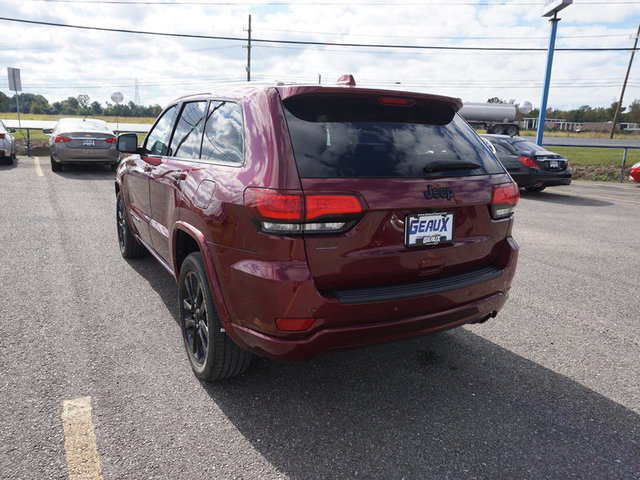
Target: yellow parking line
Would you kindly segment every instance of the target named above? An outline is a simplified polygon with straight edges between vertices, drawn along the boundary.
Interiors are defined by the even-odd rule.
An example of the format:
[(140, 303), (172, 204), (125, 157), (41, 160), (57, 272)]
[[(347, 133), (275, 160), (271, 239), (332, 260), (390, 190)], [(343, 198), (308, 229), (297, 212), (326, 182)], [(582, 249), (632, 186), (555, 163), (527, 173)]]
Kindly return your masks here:
[(570, 192), (562, 190), (554, 189), (552, 193), (558, 193), (570, 196), (587, 198), (606, 201), (627, 203), (630, 204), (640, 205), (640, 202), (636, 201), (610, 197), (593, 195), (588, 195)]
[(40, 157), (34, 157), (34, 162), (36, 175), (39, 176), (43, 176), (43, 172), (40, 165), (39, 158)]
[(65, 448), (68, 471), (70, 480), (102, 480), (101, 466), (97, 450), (92, 417), (91, 397), (87, 396), (63, 402), (62, 420), (65, 439)]

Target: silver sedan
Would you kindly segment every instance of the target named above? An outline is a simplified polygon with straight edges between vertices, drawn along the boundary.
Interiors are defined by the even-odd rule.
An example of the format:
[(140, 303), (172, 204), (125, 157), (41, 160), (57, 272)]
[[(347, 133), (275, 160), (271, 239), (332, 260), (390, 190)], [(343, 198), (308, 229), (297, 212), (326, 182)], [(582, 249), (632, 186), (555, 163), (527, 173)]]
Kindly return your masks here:
[(15, 141), (14, 137), (9, 133), (13, 130), (8, 129), (0, 119), (0, 162), (10, 164), (15, 160), (16, 156), (16, 148)]
[(105, 121), (96, 119), (78, 118), (61, 118), (57, 123), (51, 135), (49, 142), (51, 153), (51, 167), (53, 171), (61, 171), (63, 164), (80, 163), (102, 163), (109, 164), (114, 171), (119, 161), (119, 154), (116, 149), (116, 137)]

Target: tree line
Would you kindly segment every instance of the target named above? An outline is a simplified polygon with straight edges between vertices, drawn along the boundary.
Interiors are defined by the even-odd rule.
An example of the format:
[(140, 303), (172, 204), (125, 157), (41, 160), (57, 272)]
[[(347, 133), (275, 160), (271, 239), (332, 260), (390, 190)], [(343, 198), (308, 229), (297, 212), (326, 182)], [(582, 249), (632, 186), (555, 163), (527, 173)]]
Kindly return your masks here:
[[(563, 110), (548, 108), (546, 115), (547, 119), (562, 119), (568, 122), (608, 122), (613, 121), (616, 108), (619, 102), (615, 101), (608, 107), (598, 107), (594, 108), (589, 105), (583, 105), (576, 109), (568, 110)], [(636, 99), (627, 107), (622, 107), (620, 116), (618, 122), (623, 123), (640, 123), (640, 99)], [(539, 118), (539, 109), (533, 109), (529, 114), (523, 115), (519, 110), (517, 114), (517, 120), (524, 117), (533, 118)], [(488, 103), (515, 103), (512, 101), (506, 101), (497, 97), (492, 97), (487, 100)]]
[[(28, 93), (21, 93), (18, 98), (21, 113), (60, 115), (71, 115), (86, 116), (95, 115), (129, 117), (156, 117), (162, 112), (162, 107), (158, 105), (146, 106), (138, 105), (131, 101), (126, 104), (112, 104), (106, 101), (106, 107), (97, 101), (91, 102), (89, 95), (83, 94), (50, 104), (44, 96)], [(17, 112), (16, 95), (10, 97), (0, 91), (0, 112)]]

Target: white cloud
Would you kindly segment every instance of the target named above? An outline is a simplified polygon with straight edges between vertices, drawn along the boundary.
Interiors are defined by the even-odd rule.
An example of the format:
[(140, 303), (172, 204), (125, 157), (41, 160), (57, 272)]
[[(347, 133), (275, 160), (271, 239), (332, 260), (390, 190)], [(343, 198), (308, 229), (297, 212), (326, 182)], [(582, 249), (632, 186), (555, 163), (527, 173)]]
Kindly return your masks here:
[[(491, 6), (451, 5), (385, 1), (385, 5), (301, 4), (262, 6), (245, 2), (237, 5), (119, 5), (95, 3), (73, 4), (25, 0), (3, 6), (3, 16), (23, 19), (100, 27), (246, 38), (247, 16), (252, 13), (253, 38), (376, 44), (529, 47), (546, 49), (550, 27), (538, 8), (529, 5)], [(240, 81), (246, 79), (246, 42), (148, 36), (31, 25), (1, 21), (4, 40), (0, 40), (0, 65), (21, 68), (24, 92), (43, 94), (51, 102), (84, 93), (104, 104), (113, 90), (123, 91), (126, 101), (133, 100), (137, 78), (142, 103), (163, 105), (179, 95), (210, 90), (215, 82)], [(251, 78), (316, 83), (320, 73), (323, 83), (333, 83), (342, 73), (353, 73), (359, 85), (409, 89), (456, 96), (468, 101), (483, 101), (494, 96), (506, 99), (527, 100), (539, 106), (547, 52), (488, 52), (305, 46), (253, 43)], [(582, 105), (607, 106), (618, 97), (630, 52), (556, 52), (549, 103), (554, 108), (574, 108)], [(562, 12), (558, 31), (557, 48), (607, 47), (630, 48), (640, 14), (640, 6), (631, 4), (587, 5), (578, 0)], [(625, 105), (640, 97), (638, 69), (634, 66), (625, 97)], [(0, 90), (8, 93), (6, 76), (0, 73)]]

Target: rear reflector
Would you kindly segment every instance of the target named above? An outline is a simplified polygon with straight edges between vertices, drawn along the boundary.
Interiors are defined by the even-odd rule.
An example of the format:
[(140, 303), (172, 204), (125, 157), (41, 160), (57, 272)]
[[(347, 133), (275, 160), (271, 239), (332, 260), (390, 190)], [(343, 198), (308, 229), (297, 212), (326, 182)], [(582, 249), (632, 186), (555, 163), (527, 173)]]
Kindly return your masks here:
[(66, 143), (71, 141), (71, 138), (63, 136), (56, 136), (54, 140), (55, 140), (55, 143)]
[(515, 209), (520, 196), (518, 186), (513, 182), (492, 187), (492, 195), (491, 210), (492, 218), (497, 219), (505, 218), (511, 215)]
[(288, 331), (302, 331), (306, 330), (311, 327), (315, 320), (314, 318), (276, 318), (276, 325), (279, 330)]
[(518, 161), (524, 165), (530, 168), (540, 169), (537, 163), (531, 158), (526, 156), (522, 156), (518, 158)]

